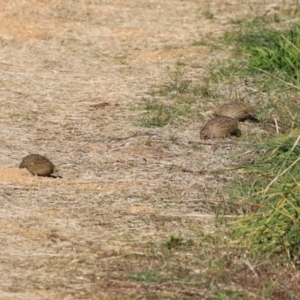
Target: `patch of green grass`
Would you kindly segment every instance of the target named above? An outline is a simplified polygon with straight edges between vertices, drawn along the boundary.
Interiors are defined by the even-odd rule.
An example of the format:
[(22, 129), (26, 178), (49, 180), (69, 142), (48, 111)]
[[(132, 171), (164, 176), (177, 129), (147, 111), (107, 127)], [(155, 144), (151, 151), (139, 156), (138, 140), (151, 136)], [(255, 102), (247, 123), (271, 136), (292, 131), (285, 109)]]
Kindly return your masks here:
[(148, 140), (143, 141), (143, 144), (147, 146), (151, 146), (152, 144), (152, 139), (150, 138), (146, 139)]
[[(243, 143), (251, 142), (250, 149), (255, 148), (255, 144), (264, 142), (248, 164), (241, 168), (241, 178), (229, 192), (229, 200), (224, 198), (224, 209), (216, 209), (228, 214), (246, 215), (234, 223), (232, 237), (241, 248), (239, 255), (246, 248), (249, 253), (264, 257), (273, 255), (283, 261), (288, 258), (297, 261), (300, 257), (300, 202), (300, 175), (299, 162), (300, 152), (299, 148), (300, 132), (300, 98), (297, 94), (300, 89), (300, 26), (296, 25), (290, 28), (279, 31), (272, 28), (268, 25), (276, 19), (241, 25), (241, 30), (225, 37), (234, 47), (235, 61), (228, 61), (213, 68), (208, 76), (199, 83), (186, 76), (188, 65), (177, 64), (175, 71), (169, 73), (169, 81), (162, 85), (150, 95), (154, 98), (146, 102), (147, 115), (139, 120), (141, 126), (164, 126), (185, 119), (191, 122), (201, 115), (197, 104), (200, 97), (206, 101), (217, 100), (240, 100), (239, 87), (236, 83), (242, 85), (244, 95), (256, 104), (260, 123), (254, 125), (263, 129), (258, 134), (254, 131), (243, 135)], [(191, 247), (183, 238), (171, 236), (168, 240), (163, 242), (160, 254), (165, 260), (173, 260), (173, 249), (179, 250)], [(228, 273), (223, 272), (220, 278), (213, 270), (225, 270), (225, 264), (231, 261), (223, 258), (217, 262), (212, 260), (208, 268), (216, 281), (226, 281)], [(234, 298), (236, 293), (238, 299), (239, 292), (229, 289), (216, 290), (215, 297)], [(268, 280), (259, 288), (267, 297), (271, 297), (276, 289)], [(194, 279), (192, 272), (181, 265), (174, 272), (179, 279), (181, 274)], [(283, 133), (284, 135), (266, 142), (271, 137)], [(196, 144), (191, 146), (196, 150), (200, 147)]]
[(210, 89), (210, 80), (208, 77), (204, 77), (201, 81), (201, 83), (195, 82), (189, 79), (185, 78), (186, 71), (186, 67), (181, 65), (182, 64), (177, 64), (175, 70), (168, 73), (169, 77), (169, 81), (163, 84), (157, 89), (152, 92), (152, 96), (160, 96), (167, 97), (173, 99), (177, 103), (183, 102), (191, 104), (197, 100), (199, 96), (204, 97), (212, 97), (216, 95), (212, 92), (214, 91)]
[(193, 245), (193, 241), (189, 239), (190, 240), (184, 241), (184, 239), (180, 237), (177, 237), (171, 236), (170, 239), (164, 242), (163, 241), (163, 246), (170, 250), (172, 249), (185, 248), (191, 247)]
[(285, 6), (280, 7), (280, 12), (276, 10), (272, 12), (266, 13), (261, 14), (261, 11), (253, 11), (251, 15), (249, 15), (245, 18), (241, 19), (235, 19), (231, 20), (232, 24), (243, 26), (243, 27), (256, 25), (261, 27), (270, 26), (275, 23), (279, 23), (284, 25), (285, 26), (287, 22), (285, 21), (289, 21), (292, 19), (299, 19), (300, 9), (298, 1), (295, 1), (295, 5), (291, 5)]
[[(287, 264), (280, 267), (270, 260), (266, 261), (264, 257), (253, 257), (249, 254), (243, 255), (239, 248), (228, 243), (227, 234), (221, 229), (210, 235), (200, 234), (193, 240), (193, 244), (189, 246), (183, 246), (187, 242), (182, 238), (174, 237), (164, 240), (165, 246), (161, 247), (162, 244), (154, 241), (144, 245), (145, 249), (142, 250), (140, 245), (136, 245), (139, 255), (132, 255), (126, 256), (125, 269), (130, 271), (130, 275), (126, 277), (131, 281), (145, 282), (151, 283), (152, 290), (162, 286), (173, 295), (177, 295), (181, 299), (206, 299), (204, 295), (209, 299), (246, 299), (257, 296), (263, 299), (284, 299), (288, 295), (292, 297), (296, 295), (299, 291), (299, 286), (291, 282), (290, 272), (293, 268)], [(167, 245), (172, 249), (167, 249)], [(164, 254), (169, 252), (169, 256)], [(285, 286), (284, 291), (281, 287)], [(275, 278), (281, 278), (277, 281)], [(166, 226), (162, 229), (166, 230)]]
[(271, 26), (274, 23), (278, 23), (280, 22), (282, 18), (275, 14), (271, 15), (273, 14), (266, 15), (268, 14), (263, 14), (265, 15), (256, 15), (253, 17), (249, 17), (238, 19), (232, 19), (231, 22), (232, 24), (241, 26), (240, 27), (240, 28), (253, 27), (258, 27), (262, 28), (267, 26)]
[(184, 46), (178, 44), (174, 44), (172, 45), (166, 45), (162, 48), (166, 50), (180, 49)]
[(183, 78), (185, 73), (185, 66), (181, 64), (177, 64), (175, 70), (173, 71), (169, 71), (168, 76), (169, 74), (169, 82), (162, 85), (158, 90), (153, 92), (154, 95), (157, 95), (164, 96), (172, 94), (173, 95), (184, 94), (188, 92), (189, 91), (190, 81)]
[(157, 273), (156, 273), (145, 271), (141, 272), (138, 272), (134, 274), (128, 275), (127, 278), (132, 281), (138, 281), (150, 283), (154, 282), (158, 282), (160, 278), (159, 274)]
[(270, 133), (263, 135), (258, 139), (249, 135), (245, 136), (246, 140), (265, 140), (260, 149), (260, 159), (256, 158), (252, 164), (247, 164), (242, 167), (244, 181), (237, 181), (229, 192), (231, 199), (235, 199), (236, 203), (227, 203), (227, 209), (231, 209), (231, 212), (246, 213), (244, 217), (240, 218), (234, 223), (233, 236), (239, 245), (251, 250), (251, 253), (262, 254), (295, 260), (300, 259), (300, 224), (300, 170), (299, 166), (300, 148), (299, 142), (300, 138), (300, 101), (298, 96), (300, 75), (300, 26), (296, 25), (288, 29), (278, 30), (263, 25), (259, 22), (245, 28), (244, 24), (241, 31), (236, 34), (234, 41), (241, 55), (239, 60), (225, 67), (221, 67), (214, 74), (218, 80), (223, 79), (233, 83), (236, 76), (241, 76), (246, 82), (249, 78), (250, 86), (257, 88), (257, 93), (265, 93), (269, 95), (268, 100), (264, 105), (259, 119), (263, 120), (264, 126), (284, 134), (265, 142), (271, 137)]
[(127, 55), (114, 55), (116, 56), (111, 56), (111, 58), (117, 61), (123, 65), (127, 64)]
[(191, 88), (191, 93), (195, 96), (199, 97), (199, 96), (207, 99), (212, 98), (216, 96), (212, 89), (211, 88), (209, 80), (206, 78), (204, 78), (201, 84), (194, 84)]
[[(14, 113), (10, 114), (10, 117), (14, 118), (18, 118), (23, 117), (23, 115), (18, 113)], [(30, 120), (32, 119), (28, 117), (25, 119)]]
[(136, 123), (137, 125), (145, 127), (162, 127), (169, 124), (189, 122), (192, 120), (198, 120), (202, 115), (202, 109), (198, 104), (200, 98), (208, 98), (218, 97), (210, 87), (210, 83), (208, 78), (204, 78), (200, 84), (184, 78), (185, 71), (185, 67), (181, 65), (177, 65), (175, 71), (169, 73), (170, 80), (158, 88), (152, 91), (150, 99), (145, 99), (145, 104), (143, 105), (147, 113), (138, 119)]
[(212, 36), (207, 36), (204, 38), (199, 39), (201, 40), (197, 40), (193, 42), (192, 42), (191, 46), (195, 47), (204, 46), (209, 47), (209, 51), (213, 51), (222, 50), (220, 51), (224, 50), (224, 44), (222, 43), (220, 43), (219, 39), (217, 39)]
[(168, 140), (171, 142), (176, 143), (179, 139), (179, 137), (174, 135), (170, 135), (172, 136), (169, 136)]
[(208, 44), (208, 42), (206, 40), (202, 39), (200, 40), (195, 41), (190, 45), (193, 46), (207, 46)]
[[(257, 98), (257, 110), (260, 120), (267, 127), (282, 133), (288, 132), (293, 127), (299, 126), (300, 122), (300, 108), (299, 93), (300, 87), (298, 83), (300, 79), (300, 25), (294, 25), (288, 29), (280, 30), (276, 30), (269, 26), (267, 22), (260, 22), (248, 21), (248, 23), (242, 24), (240, 30), (233, 33), (229, 33), (225, 36), (225, 40), (234, 46), (234, 54), (236, 59), (217, 65), (210, 72), (211, 80), (217, 83), (221, 82), (225, 85), (227, 89), (234, 91), (232, 87), (242, 84), (248, 92), (246, 98)], [(259, 100), (259, 95), (261, 95), (263, 101)]]
[(214, 15), (210, 9), (206, 9), (202, 11), (202, 14), (205, 18), (209, 19), (213, 19)]
[[(240, 24), (241, 25), (239, 30), (233, 33), (226, 33), (223, 40), (228, 44), (235, 45), (234, 49), (235, 53), (240, 58), (238, 63), (235, 63), (240, 69), (239, 73), (246, 75), (271, 74), (275, 78), (281, 79), (282, 83), (286, 82), (295, 84), (299, 81), (300, 73), (300, 50), (300, 25), (297, 24), (287, 29), (281, 30), (276, 30), (267, 24), (270, 22), (254, 20), (250, 21), (248, 20)], [(264, 79), (272, 79), (272, 77), (268, 76)], [(277, 84), (281, 83), (276, 80)]]
[(224, 289), (221, 291), (219, 291), (214, 294), (212, 299), (217, 300), (235, 300), (246, 299), (243, 297), (247, 296), (241, 291), (238, 291), (233, 289)]
[(181, 81), (171, 81), (163, 86), (155, 93), (161, 96), (164, 96), (169, 94), (173, 97), (175, 97), (178, 95), (185, 94), (189, 92), (190, 81), (179, 80)]
[[(252, 255), (264, 257), (272, 256), (282, 261), (290, 260), (297, 261), (300, 257), (300, 190), (300, 144), (300, 99), (299, 95), (300, 85), (300, 24), (287, 28), (285, 23), (283, 30), (275, 30), (270, 23), (281, 23), (283, 17), (273, 16), (269, 18), (258, 18), (254, 20), (241, 20), (235, 23), (241, 27), (235, 32), (227, 34), (224, 38), (225, 44), (230, 45), (235, 59), (216, 63), (209, 73), (207, 90), (208, 98), (212, 98), (211, 89), (222, 95), (225, 101), (239, 100), (241, 94), (255, 104), (260, 122), (253, 125), (260, 129), (258, 133), (254, 130), (243, 134), (240, 142), (246, 143), (253, 152), (253, 156), (249, 154), (248, 162), (240, 168), (235, 183), (228, 188), (228, 195), (224, 199), (224, 207), (219, 208), (221, 214), (230, 214), (245, 215), (234, 222), (232, 238)], [(267, 297), (272, 297), (275, 288), (267, 281), (262, 289)], [(259, 148), (256, 153), (255, 147)]]
[[(249, 124), (249, 128), (251, 125), (251, 131), (244, 131), (239, 138), (239, 140), (240, 142), (245, 144), (246, 147), (247, 143), (249, 148), (253, 148), (254, 146), (263, 142), (275, 135), (275, 133), (274, 132), (270, 132), (270, 127), (271, 126), (267, 127), (268, 131), (263, 131), (259, 132), (256, 130), (254, 129), (262, 125), (257, 122), (251, 122), (251, 124), (249, 120), (250, 126)], [(261, 117), (261, 119), (263, 118), (265, 117)], [(251, 143), (248, 142), (251, 141)]]
[(298, 128), (287, 134), (266, 142), (262, 147), (267, 152), (252, 165), (247, 165), (243, 168), (252, 174), (253, 181), (245, 184), (244, 188), (246, 195), (241, 197), (244, 206), (251, 206), (251, 213), (240, 219), (235, 223), (233, 231), (233, 237), (237, 239), (238, 243), (246, 247), (251, 247), (256, 253), (267, 253), (269, 256), (275, 254), (285, 256), (293, 260), (299, 260), (300, 256), (300, 169), (300, 130)]
[(273, 29), (260, 28), (256, 30), (248, 30), (243, 33), (237, 38), (237, 42), (242, 46), (242, 52), (248, 54), (249, 52), (249, 59), (248, 63), (249, 71), (255, 73), (263, 71), (270, 73), (290, 82), (298, 82), (300, 75), (300, 26), (294, 26), (293, 28), (279, 32)]
[(140, 118), (137, 122), (137, 124), (143, 127), (162, 127), (170, 123), (176, 117), (177, 111), (173, 106), (168, 106), (158, 101), (153, 100), (155, 101), (147, 101), (146, 107), (145, 107), (147, 111), (147, 116), (144, 116)]
[(191, 141), (190, 146), (191, 148), (196, 151), (200, 151), (203, 150), (203, 146), (201, 144), (192, 142)]
[(178, 103), (174, 102), (169, 104), (165, 104), (161, 101), (157, 100), (146, 100), (146, 104), (145, 108), (147, 112), (144, 116), (140, 117), (137, 121), (136, 124), (143, 127), (162, 127), (175, 122), (173, 121), (180, 122), (186, 122), (190, 120), (190, 118), (197, 118), (200, 114), (200, 110), (193, 106), (188, 99), (184, 100), (185, 99), (178, 98)]

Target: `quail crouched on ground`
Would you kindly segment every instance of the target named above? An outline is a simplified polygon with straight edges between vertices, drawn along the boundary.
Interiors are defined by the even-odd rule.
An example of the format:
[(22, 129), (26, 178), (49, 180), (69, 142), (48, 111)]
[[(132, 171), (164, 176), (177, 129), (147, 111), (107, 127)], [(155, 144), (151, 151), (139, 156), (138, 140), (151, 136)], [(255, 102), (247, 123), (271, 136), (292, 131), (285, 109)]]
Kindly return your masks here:
[(215, 109), (214, 114), (220, 116), (230, 117), (235, 119), (239, 121), (243, 121), (247, 119), (258, 121), (256, 113), (254, 108), (241, 101), (235, 101), (227, 103), (226, 103)]
[(207, 122), (200, 132), (200, 138), (203, 139), (221, 138), (231, 136), (233, 135), (240, 136), (241, 133), (238, 127), (238, 121), (234, 119), (229, 117), (219, 116), (217, 117), (212, 119)]
[(54, 173), (58, 173), (58, 170), (54, 164), (44, 156), (37, 154), (30, 154), (23, 158), (21, 163), (18, 168), (25, 168), (31, 173), (34, 175), (43, 176), (49, 176)]

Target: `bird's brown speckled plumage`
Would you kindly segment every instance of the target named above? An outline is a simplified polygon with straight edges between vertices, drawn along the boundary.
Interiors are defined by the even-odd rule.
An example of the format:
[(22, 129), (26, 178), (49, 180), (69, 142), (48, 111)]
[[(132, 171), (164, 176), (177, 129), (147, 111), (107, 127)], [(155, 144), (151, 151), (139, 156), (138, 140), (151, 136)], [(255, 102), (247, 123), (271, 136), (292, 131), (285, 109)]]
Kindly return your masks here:
[(25, 168), (31, 173), (34, 175), (45, 176), (49, 176), (54, 173), (58, 172), (58, 170), (54, 164), (44, 156), (37, 154), (30, 154), (23, 158), (21, 163), (18, 168)]
[(227, 117), (222, 116), (218, 116), (218, 117), (212, 119), (207, 122), (202, 129), (201, 128), (200, 135), (201, 139), (205, 139), (218, 138), (226, 137), (234, 135), (239, 136), (241, 133), (238, 127), (238, 123), (235, 119)]
[(227, 103), (226, 103), (215, 109), (214, 114), (220, 116), (224, 116), (233, 118), (239, 121), (243, 121), (247, 119), (256, 119), (256, 113), (254, 108), (241, 101), (235, 101)]

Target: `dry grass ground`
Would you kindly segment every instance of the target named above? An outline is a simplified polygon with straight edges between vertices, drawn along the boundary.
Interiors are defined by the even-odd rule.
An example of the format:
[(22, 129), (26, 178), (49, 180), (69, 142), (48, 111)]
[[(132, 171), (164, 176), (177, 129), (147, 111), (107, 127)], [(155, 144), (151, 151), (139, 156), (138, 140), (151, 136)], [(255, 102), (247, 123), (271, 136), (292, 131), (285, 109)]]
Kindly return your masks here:
[[(248, 298), (258, 299), (254, 292), (260, 281), (245, 263), (224, 257), (225, 249), (209, 249), (201, 236), (215, 231), (214, 215), (221, 203), (229, 200), (222, 196), (221, 187), (235, 176), (224, 171), (248, 149), (238, 147), (235, 139), (212, 145), (199, 143), (199, 131), (217, 104), (200, 97), (195, 104), (201, 112), (198, 119), (181, 118), (180, 122), (162, 127), (145, 128), (137, 125), (137, 120), (146, 114), (142, 102), (164, 83), (170, 81), (169, 74), (180, 64), (194, 67), (186, 67), (184, 79), (194, 83), (201, 82), (210, 63), (230, 56), (225, 50), (211, 47), (211, 39), (217, 39), (234, 26), (231, 20), (244, 17), (251, 11), (269, 12), (280, 9), (270, 1), (221, 1), (139, 0), (93, 1), (21, 0), (9, 1), (0, 0), (0, 77), (1, 125), (0, 214), (0, 299), (205, 299), (228, 299), (215, 296), (223, 290), (231, 289), (235, 299)], [(17, 168), (22, 158), (31, 152), (45, 155), (59, 167), (62, 178), (48, 178), (34, 177), (28, 172)], [(247, 279), (229, 279), (229, 275), (235, 269), (244, 274)], [(218, 259), (227, 271), (218, 275)], [(208, 44), (193, 46), (193, 42), (208, 39)], [(210, 270), (200, 263), (210, 259)], [(244, 124), (244, 128), (261, 129)], [(279, 298), (285, 293), (278, 289)]]

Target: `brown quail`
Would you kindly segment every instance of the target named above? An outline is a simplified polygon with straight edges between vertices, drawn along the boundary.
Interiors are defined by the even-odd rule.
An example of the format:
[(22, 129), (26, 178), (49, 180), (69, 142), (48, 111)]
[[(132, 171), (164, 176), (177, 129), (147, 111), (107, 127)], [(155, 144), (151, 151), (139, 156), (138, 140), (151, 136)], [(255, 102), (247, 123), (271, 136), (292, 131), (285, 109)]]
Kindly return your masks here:
[(25, 168), (31, 173), (34, 175), (43, 176), (49, 176), (54, 173), (58, 173), (58, 170), (54, 164), (44, 156), (37, 154), (30, 154), (23, 158), (21, 163), (18, 168)]
[(200, 131), (200, 135), (201, 139), (205, 139), (218, 138), (227, 137), (233, 135), (239, 136), (241, 133), (238, 127), (238, 121), (234, 119), (229, 117), (219, 116), (215, 118), (208, 121)]
[(226, 103), (215, 109), (214, 114), (220, 116), (224, 116), (233, 118), (239, 121), (243, 121), (247, 119), (257, 120), (256, 115), (255, 109), (253, 107), (249, 106), (245, 103), (240, 101), (234, 101), (232, 102)]

